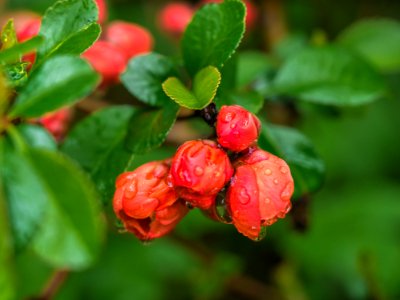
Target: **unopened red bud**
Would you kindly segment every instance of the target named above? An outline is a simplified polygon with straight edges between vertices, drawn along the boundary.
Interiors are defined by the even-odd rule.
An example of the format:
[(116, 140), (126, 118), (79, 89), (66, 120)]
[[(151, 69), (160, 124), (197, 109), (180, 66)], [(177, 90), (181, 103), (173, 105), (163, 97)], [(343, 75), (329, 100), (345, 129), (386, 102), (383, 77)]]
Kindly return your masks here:
[(196, 140), (194, 141), (188, 141), (179, 147), (173, 159), (170, 174), (170, 181), (177, 191), (180, 197), (184, 199), (194, 207), (198, 207), (204, 209), (209, 209), (214, 202), (217, 194), (225, 185), (229, 181), (233, 174), (233, 169), (231, 164), (227, 155), (223, 150), (219, 148), (215, 142), (207, 140)]
[(182, 35), (193, 16), (194, 12), (193, 8), (189, 4), (181, 2), (173, 2), (166, 5), (161, 11), (159, 17), (159, 24), (162, 30), (176, 37), (180, 37)]
[(263, 150), (256, 149), (235, 162), (235, 173), (227, 192), (227, 203), (232, 217), (233, 223), (239, 232), (253, 240), (258, 240), (263, 227), (271, 225), (279, 218), (284, 218), (291, 207), (290, 199), (293, 193), (294, 185), (289, 167), (284, 160)]
[(106, 21), (108, 14), (107, 9), (107, 5), (105, 0), (95, 0), (96, 5), (97, 3), (98, 9), (98, 21), (101, 25), (102, 24)]
[(169, 161), (157, 161), (144, 164), (132, 172), (127, 172), (120, 175), (116, 182), (116, 191), (114, 195), (113, 204), (114, 210), (119, 219), (122, 221), (126, 229), (132, 232), (141, 240), (150, 240), (164, 235), (173, 229), (180, 219), (182, 219), (188, 210), (183, 204), (178, 201), (178, 197), (174, 189), (167, 184), (167, 178), (169, 171)]
[(105, 39), (112, 44), (122, 52), (125, 56), (126, 60), (128, 60), (140, 54), (151, 52), (153, 47), (153, 38), (148, 30), (136, 24), (120, 21), (114, 21), (107, 26), (105, 33)]
[(54, 112), (49, 113), (45, 115), (39, 119), (39, 123), (43, 125), (54, 137), (58, 141), (62, 139), (64, 136), (67, 130), (69, 124), (71, 120), (72, 114), (70, 108), (63, 108), (59, 110)]
[(127, 63), (125, 56), (119, 49), (112, 44), (108, 42), (100, 40), (94, 43), (82, 56), (89, 61), (92, 66), (102, 77), (102, 81), (101, 86), (104, 87), (113, 84), (118, 83), (120, 74), (125, 70)]
[(216, 129), (219, 144), (225, 148), (237, 152), (243, 151), (253, 144), (257, 139), (259, 135), (261, 124), (257, 117), (242, 107), (237, 105), (233, 105), (231, 106), (222, 106), (217, 118)]

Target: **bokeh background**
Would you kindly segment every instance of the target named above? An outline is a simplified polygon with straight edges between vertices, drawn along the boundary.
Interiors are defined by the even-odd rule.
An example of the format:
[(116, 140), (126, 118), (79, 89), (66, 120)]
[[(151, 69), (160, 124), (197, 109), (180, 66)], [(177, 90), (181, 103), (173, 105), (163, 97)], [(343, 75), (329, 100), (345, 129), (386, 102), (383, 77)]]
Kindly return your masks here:
[[(191, 212), (171, 236), (144, 245), (132, 235), (119, 233), (117, 226), (111, 226), (101, 256), (95, 265), (86, 271), (70, 274), (57, 294), (56, 299), (175, 299), (327, 299), (400, 299), (400, 74), (387, 74), (392, 93), (389, 97), (362, 107), (340, 109), (301, 103), (297, 105), (295, 117), (289, 116), (290, 122), (310, 138), (326, 165), (325, 183), (319, 192), (297, 202), (291, 214), (268, 229), (267, 236), (262, 242), (253, 242), (238, 234), (234, 227), (211, 221), (197, 211)], [(380, 1), (322, 0), (267, 0), (254, 1), (258, 8), (259, 18), (254, 29), (246, 34), (240, 50), (252, 49), (268, 53), (280, 47), (284, 51), (294, 51), (304, 43), (311, 41), (323, 43), (335, 38), (343, 29), (360, 19), (375, 17), (387, 17), (400, 20), (400, 2), (391, 0)], [(178, 55), (178, 43), (163, 33), (157, 22), (157, 13), (168, 1), (109, 0), (110, 19), (120, 19), (138, 23), (150, 29), (155, 37), (155, 51), (169, 55)], [(18, 256), (18, 269), (22, 283), (18, 292), (21, 299), (37, 295), (54, 272), (28, 251)], [(41, 14), (54, 0), (9, 0), (0, 4), (4, 14), (14, 10), (31, 10)], [(287, 112), (278, 105), (267, 104), (263, 112), (271, 121), (287, 123)], [(172, 154), (176, 147), (170, 145), (140, 158), (136, 164)], [(190, 136), (190, 128), (197, 128), (198, 124), (190, 124), (182, 129)], [(123, 92), (115, 90), (109, 94), (123, 96)]]

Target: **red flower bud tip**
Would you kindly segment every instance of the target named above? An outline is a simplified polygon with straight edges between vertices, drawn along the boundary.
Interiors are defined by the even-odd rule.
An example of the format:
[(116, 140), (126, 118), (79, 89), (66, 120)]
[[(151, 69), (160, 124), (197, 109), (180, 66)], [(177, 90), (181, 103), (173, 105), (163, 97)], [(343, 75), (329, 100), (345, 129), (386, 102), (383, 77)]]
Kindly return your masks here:
[[(20, 26), (18, 31), (16, 31), (17, 38), (20, 43), (32, 38), (39, 34), (40, 29), (41, 25), (41, 19), (39, 16), (33, 15), (31, 20), (25, 20), (24, 26)], [(36, 59), (36, 52), (32, 52), (25, 55), (24, 55), (22, 60), (29, 63), (29, 66), (33, 65)]]
[(149, 31), (142, 27), (136, 24), (120, 21), (114, 21), (107, 26), (105, 33), (105, 39), (116, 46), (125, 56), (127, 60), (137, 55), (147, 53), (151, 51), (153, 46), (153, 40), (152, 36)]
[(169, 161), (158, 161), (145, 164), (133, 171), (124, 173), (117, 178), (116, 185), (116, 191), (114, 195), (113, 204), (114, 210), (116, 214), (123, 222), (127, 230), (132, 231), (140, 240), (150, 240), (164, 235), (173, 229), (180, 219), (182, 219), (188, 210), (182, 203), (177, 202), (178, 198), (174, 189), (167, 184), (167, 177), (169, 170)]
[(194, 11), (192, 7), (186, 3), (177, 2), (173, 2), (166, 5), (161, 11), (159, 18), (159, 22), (161, 29), (165, 31), (173, 36), (180, 37), (183, 33), (193, 17)]
[(170, 181), (177, 191), (180, 197), (184, 199), (194, 207), (198, 207), (202, 209), (209, 209), (214, 202), (217, 194), (225, 185), (229, 181), (233, 174), (233, 168), (226, 153), (218, 147), (215, 142), (207, 140), (196, 140), (194, 141), (188, 141), (179, 147), (173, 159), (170, 172)]
[(49, 113), (40, 118), (39, 121), (54, 137), (57, 141), (61, 140), (64, 136), (72, 116), (72, 111), (68, 108), (64, 108), (57, 111)]
[(233, 223), (239, 232), (253, 240), (259, 240), (263, 227), (271, 225), (279, 218), (283, 218), (290, 209), (291, 205), (290, 199), (293, 193), (294, 185), (290, 170), (285, 161), (263, 150), (257, 149), (238, 160), (235, 164), (235, 173), (227, 192), (227, 204), (232, 217)]
[(242, 107), (237, 105), (230, 106), (222, 106), (217, 118), (216, 129), (219, 144), (225, 148), (238, 152), (245, 150), (255, 142), (259, 135), (261, 124), (257, 117)]
[(107, 10), (107, 5), (105, 0), (95, 0), (96, 5), (97, 3), (98, 11), (98, 23), (103, 24), (106, 20), (108, 15)]
[(119, 75), (125, 70), (127, 62), (124, 54), (117, 48), (112, 44), (108, 42), (104, 41), (96, 41), (82, 56), (87, 59), (92, 66), (102, 77), (102, 81), (101, 86), (104, 87), (119, 82)]

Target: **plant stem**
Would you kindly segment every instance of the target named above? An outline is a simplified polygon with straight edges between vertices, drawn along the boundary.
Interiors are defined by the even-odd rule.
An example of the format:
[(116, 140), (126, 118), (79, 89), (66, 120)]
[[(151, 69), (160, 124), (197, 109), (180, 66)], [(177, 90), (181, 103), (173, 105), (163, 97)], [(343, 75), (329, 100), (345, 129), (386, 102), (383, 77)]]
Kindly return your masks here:
[(49, 300), (54, 298), (61, 286), (65, 281), (70, 271), (66, 270), (59, 270), (54, 273), (45, 286), (41, 294), (37, 297), (32, 298), (29, 300)]

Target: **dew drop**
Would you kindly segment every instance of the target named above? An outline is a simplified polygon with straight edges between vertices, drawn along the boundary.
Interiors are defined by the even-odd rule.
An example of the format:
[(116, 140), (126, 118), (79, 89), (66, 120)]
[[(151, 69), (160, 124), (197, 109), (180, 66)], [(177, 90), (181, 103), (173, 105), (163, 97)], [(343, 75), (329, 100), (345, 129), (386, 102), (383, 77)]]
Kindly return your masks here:
[(235, 116), (235, 114), (231, 112), (232, 113), (227, 113), (225, 116), (224, 120), (225, 122), (229, 122), (232, 121)]
[(250, 199), (250, 197), (247, 192), (245, 188), (243, 188), (240, 192), (240, 196), (239, 201), (244, 205), (248, 203), (249, 203)]
[(267, 204), (271, 202), (271, 199), (270, 198), (266, 198), (265, 200), (265, 204), (266, 202)]
[(266, 169), (264, 172), (264, 174), (268, 176), (272, 174), (272, 171), (270, 169)]
[(232, 123), (230, 126), (231, 129), (234, 129), (236, 126), (236, 124)]
[(280, 170), (282, 174), (286, 174), (287, 172), (287, 168), (285, 167), (281, 167)]
[(196, 176), (200, 176), (204, 174), (204, 169), (202, 167), (198, 166), (195, 168), (195, 172), (194, 172)]
[(274, 179), (273, 183), (274, 181), (274, 184), (278, 185), (277, 184), (279, 183), (278, 179)]

